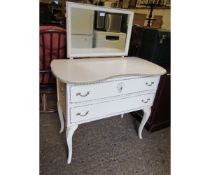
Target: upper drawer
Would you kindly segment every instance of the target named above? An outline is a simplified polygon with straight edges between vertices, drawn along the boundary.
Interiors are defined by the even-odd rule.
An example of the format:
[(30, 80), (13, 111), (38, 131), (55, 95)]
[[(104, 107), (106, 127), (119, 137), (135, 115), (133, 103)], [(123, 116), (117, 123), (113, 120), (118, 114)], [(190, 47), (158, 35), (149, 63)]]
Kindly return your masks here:
[(159, 76), (152, 76), (154, 77), (149, 77), (130, 79), (122, 80), (108, 81), (101, 83), (99, 83), (84, 85), (71, 86), (70, 89), (70, 101), (73, 102), (79, 102), (109, 97), (114, 96), (122, 95), (141, 91), (152, 90), (156, 90), (157, 87), (159, 82)]

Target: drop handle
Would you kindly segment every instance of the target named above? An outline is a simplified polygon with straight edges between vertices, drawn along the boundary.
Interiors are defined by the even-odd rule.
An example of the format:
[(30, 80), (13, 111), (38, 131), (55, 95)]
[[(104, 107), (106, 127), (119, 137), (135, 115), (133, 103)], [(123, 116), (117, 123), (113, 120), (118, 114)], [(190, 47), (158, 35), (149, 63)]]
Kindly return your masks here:
[(84, 95), (79, 92), (80, 93), (76, 93), (76, 96), (86, 97), (87, 96), (91, 93), (89, 91), (85, 94)]
[(151, 86), (155, 83), (153, 82), (149, 82), (151, 83), (146, 82), (147, 87), (148, 86)]
[(150, 100), (150, 98), (149, 98), (145, 100), (140, 100), (144, 103), (148, 103)]
[(88, 110), (85, 114), (77, 113), (76, 116), (80, 116), (85, 117), (89, 112)]
[(166, 38), (166, 35), (163, 34), (160, 40), (160, 44), (163, 44), (163, 42)]

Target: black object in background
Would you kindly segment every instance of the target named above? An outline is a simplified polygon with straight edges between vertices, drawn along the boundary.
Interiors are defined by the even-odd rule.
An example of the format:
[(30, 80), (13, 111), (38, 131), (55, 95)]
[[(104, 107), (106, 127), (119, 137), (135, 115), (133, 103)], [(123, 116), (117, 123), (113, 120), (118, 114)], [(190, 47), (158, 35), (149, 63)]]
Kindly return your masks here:
[(51, 13), (49, 5), (46, 3), (41, 3), (40, 1), (40, 25), (46, 25), (50, 22), (48, 21), (52, 21), (53, 19), (53, 14)]
[(141, 47), (137, 56), (157, 64), (163, 67), (168, 70), (170, 70), (170, 31), (163, 30), (159, 29), (148, 28), (144, 28), (142, 39), (142, 43)]
[[(171, 78), (170, 69), (170, 31), (165, 31), (160, 29), (146, 28), (148, 27), (133, 26), (132, 31), (129, 52), (128, 56), (134, 56), (142, 58), (155, 63), (163, 67), (167, 70), (167, 74), (161, 76), (161, 77), (157, 91), (152, 108), (150, 117), (145, 126), (148, 130), (152, 132), (170, 126), (170, 82)], [(136, 111), (131, 113), (137, 120), (141, 120), (144, 111), (140, 111)]]
[(121, 30), (121, 32), (126, 33), (127, 33), (127, 28), (128, 28), (127, 24), (128, 16), (127, 14), (123, 14), (122, 17)]
[(128, 56), (138, 56), (140, 53), (140, 51), (142, 43), (143, 33), (144, 29), (145, 28), (141, 27), (134, 25), (132, 28), (131, 38), (130, 41), (130, 45), (129, 49)]

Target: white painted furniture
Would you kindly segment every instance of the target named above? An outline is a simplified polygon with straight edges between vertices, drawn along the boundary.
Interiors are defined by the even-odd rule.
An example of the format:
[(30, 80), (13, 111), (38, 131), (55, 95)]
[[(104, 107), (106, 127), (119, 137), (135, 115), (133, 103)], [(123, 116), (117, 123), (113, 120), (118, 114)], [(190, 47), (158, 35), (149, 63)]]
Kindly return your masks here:
[(68, 19), (71, 14), (71, 8), (81, 8), (107, 11), (128, 14), (128, 27), (126, 35), (126, 47), (121, 52), (112, 52), (112, 48), (79, 48), (80, 52), (75, 52), (71, 47), (70, 38), (71, 40), (71, 23), (68, 23), (67, 38), (68, 48), (67, 52), (69, 57), (76, 56), (89, 56), (97, 58), (76, 59), (54, 60), (51, 63), (51, 69), (57, 80), (57, 104), (61, 126), (60, 133), (66, 128), (66, 137), (68, 148), (68, 163), (71, 163), (72, 153), (72, 137), (78, 125), (89, 122), (118, 115), (122, 117), (124, 113), (135, 111), (140, 109), (144, 111), (144, 115), (138, 130), (139, 138), (142, 139), (142, 131), (145, 124), (149, 117), (151, 109), (160, 78), (160, 76), (166, 72), (164, 68), (142, 59), (134, 57), (117, 57), (101, 58), (95, 56), (108, 56), (112, 55), (117, 56), (125, 56), (128, 51), (133, 13), (129, 11), (121, 10), (114, 10), (110, 8), (106, 8), (82, 5), (67, 2), (67, 23)]
[(64, 122), (66, 129), (66, 136), (69, 154), (68, 159), (68, 163), (71, 163), (72, 151), (72, 137), (79, 124), (85, 123), (134, 111), (142, 109), (145, 112), (141, 123), (139, 127), (139, 138), (142, 138), (142, 131), (144, 126), (150, 115), (150, 109), (152, 105), (158, 85), (160, 76), (165, 73), (164, 69), (152, 63), (142, 59), (133, 57), (127, 57), (126, 59), (118, 58), (109, 58), (109, 60), (101, 58), (97, 58), (69, 60), (70, 59), (62, 60), (53, 60), (51, 64), (51, 68), (54, 75), (56, 76), (57, 80), (58, 110), (61, 123), (61, 133), (64, 129)]
[[(79, 57), (105, 57), (122, 56), (126, 56), (128, 53), (129, 46), (132, 27), (133, 19), (134, 12), (129, 10), (122, 9), (106, 8), (108, 7), (96, 6), (87, 4), (83, 4), (70, 2), (66, 2), (67, 22), (66, 20), (67, 28), (67, 56), (68, 58)], [(77, 16), (77, 18), (74, 14), (74, 12), (79, 10), (80, 12), (81, 10), (88, 11), (86, 10), (93, 11), (102, 11), (106, 13), (111, 13), (120, 14), (126, 16), (127, 18), (126, 24), (127, 28), (126, 37), (125, 48), (123, 49), (114, 48), (108, 47), (94, 48), (78, 48), (72, 47), (74, 40), (72, 39), (74, 35), (75, 27), (74, 22), (75, 20), (83, 22), (85, 22), (79, 18), (82, 18), (82, 16)], [(85, 24), (89, 26), (91, 25), (89, 24)], [(76, 19), (71, 19), (75, 17)], [(78, 30), (82, 30), (80, 29), (78, 28)]]
[[(98, 47), (110, 47), (120, 49), (124, 49), (125, 45), (126, 38), (126, 34), (121, 32), (121, 33), (112, 32), (96, 31), (98, 30), (94, 31), (94, 41), (95, 45), (93, 45), (97, 48)], [(112, 39), (115, 38), (117, 39)], [(109, 38), (110, 36), (110, 40)]]

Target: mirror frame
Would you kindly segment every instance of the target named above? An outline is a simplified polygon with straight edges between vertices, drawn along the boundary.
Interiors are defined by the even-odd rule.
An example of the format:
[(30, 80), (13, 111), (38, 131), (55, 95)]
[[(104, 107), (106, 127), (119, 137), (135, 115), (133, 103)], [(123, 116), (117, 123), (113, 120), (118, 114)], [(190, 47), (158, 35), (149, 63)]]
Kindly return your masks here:
[[(124, 56), (128, 55), (128, 52), (130, 41), (132, 27), (134, 12), (132, 11), (121, 9), (112, 8), (108, 7), (91, 5), (87, 4), (78, 3), (70, 2), (66, 2), (66, 10), (67, 14), (66, 18), (67, 30), (67, 56), (68, 58), (81, 57), (101, 57), (120, 56)], [(94, 53), (93, 50), (92, 52), (80, 53), (72, 53), (71, 40), (71, 21), (70, 23), (71, 15), (71, 8), (76, 8), (92, 10), (99, 11), (103, 11), (111, 13), (115, 13), (126, 14), (128, 15), (128, 26), (127, 30), (126, 37), (125, 49), (121, 52), (113, 52), (115, 53), (107, 52), (98, 52)], [(91, 49), (89, 49), (90, 50), (91, 52)]]

